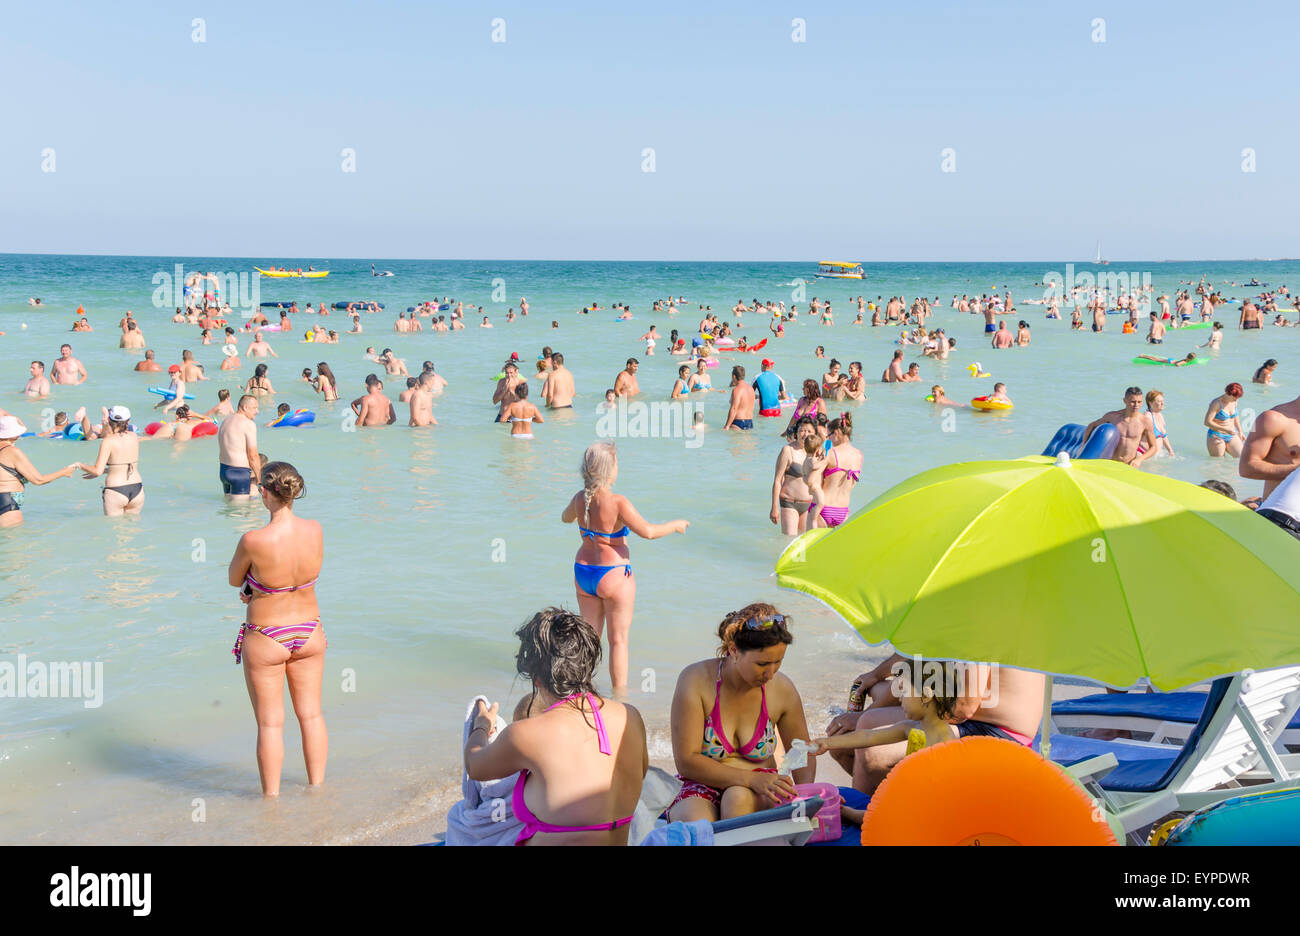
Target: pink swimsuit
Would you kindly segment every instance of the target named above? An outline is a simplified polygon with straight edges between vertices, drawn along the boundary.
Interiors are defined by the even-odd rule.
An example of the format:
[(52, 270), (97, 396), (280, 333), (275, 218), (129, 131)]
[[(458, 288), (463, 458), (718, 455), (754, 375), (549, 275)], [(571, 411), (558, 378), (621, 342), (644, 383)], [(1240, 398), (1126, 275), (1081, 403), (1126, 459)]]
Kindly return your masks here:
[[(522, 845), (539, 832), (608, 831), (628, 824), (633, 820), (631, 816), (596, 825), (569, 827), (549, 824), (538, 819), (527, 806), (524, 799), (524, 789), (530, 771), (525, 770), (520, 772), (512, 793), (512, 804), (514, 815), (524, 824), (514, 845)], [(600, 751), (603, 755), (612, 756), (612, 751), (596, 699), (590, 692), (585, 695), (592, 709)], [(581, 698), (584, 694), (573, 694), (546, 708), (547, 712), (575, 698)]]

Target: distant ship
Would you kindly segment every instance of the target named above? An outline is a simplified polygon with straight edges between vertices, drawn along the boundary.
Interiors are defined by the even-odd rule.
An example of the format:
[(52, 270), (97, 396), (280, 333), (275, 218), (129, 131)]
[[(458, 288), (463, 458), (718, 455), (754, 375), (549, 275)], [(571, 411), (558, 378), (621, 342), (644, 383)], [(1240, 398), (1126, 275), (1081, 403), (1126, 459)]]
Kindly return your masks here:
[(1096, 258), (1093, 262), (1097, 265), (1109, 265), (1109, 261), (1102, 259), (1100, 240), (1098, 240), (1097, 243)]

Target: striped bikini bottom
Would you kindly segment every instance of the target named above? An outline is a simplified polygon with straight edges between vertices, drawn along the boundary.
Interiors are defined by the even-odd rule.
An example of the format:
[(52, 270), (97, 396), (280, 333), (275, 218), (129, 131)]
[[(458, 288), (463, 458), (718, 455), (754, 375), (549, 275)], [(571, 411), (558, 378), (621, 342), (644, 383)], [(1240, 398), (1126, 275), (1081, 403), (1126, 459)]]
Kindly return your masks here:
[(245, 622), (241, 624), (232, 652), (237, 665), (242, 662), (242, 645), (246, 631), (257, 631), (279, 643), (292, 653), (302, 648), (320, 625), (320, 621), (310, 621), (297, 624), (273, 627), (258, 627)]

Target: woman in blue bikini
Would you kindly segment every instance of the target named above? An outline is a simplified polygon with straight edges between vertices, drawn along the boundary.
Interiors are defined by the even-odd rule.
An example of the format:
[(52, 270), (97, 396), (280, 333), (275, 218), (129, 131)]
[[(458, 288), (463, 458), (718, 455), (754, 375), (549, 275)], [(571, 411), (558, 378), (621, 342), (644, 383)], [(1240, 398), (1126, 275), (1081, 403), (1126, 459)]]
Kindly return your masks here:
[(636, 583), (632, 573), (626, 540), (630, 532), (650, 541), (674, 533), (684, 533), (689, 526), (689, 521), (680, 519), (661, 524), (649, 524), (625, 497), (610, 490), (618, 475), (616, 448), (612, 442), (596, 442), (585, 451), (581, 471), (585, 487), (573, 497), (562, 513), (562, 522), (578, 522), (582, 542), (575, 557), (574, 572), (577, 597), (582, 616), (600, 636), (608, 624), (609, 664), (614, 695), (626, 696), (628, 665), (628, 641), (635, 601)]
[(1207, 408), (1204, 424), (1207, 428), (1207, 453), (1213, 457), (1221, 457), (1228, 454), (1234, 457), (1240, 456), (1244, 440), (1244, 435), (1237, 414), (1237, 405), (1244, 392), (1241, 384), (1234, 382), (1227, 385), (1223, 394), (1212, 401)]

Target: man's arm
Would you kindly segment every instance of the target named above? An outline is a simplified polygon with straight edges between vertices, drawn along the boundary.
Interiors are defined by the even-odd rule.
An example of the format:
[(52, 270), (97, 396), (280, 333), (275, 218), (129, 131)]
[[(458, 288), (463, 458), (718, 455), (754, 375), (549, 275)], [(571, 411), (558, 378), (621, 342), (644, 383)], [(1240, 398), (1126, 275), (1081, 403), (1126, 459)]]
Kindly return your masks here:
[(365, 396), (355, 399), (350, 405), (354, 412), (358, 418), (361, 416), (361, 404), (364, 402)]
[(1296, 465), (1300, 451), (1293, 447), (1290, 451), (1291, 463), (1276, 464), (1267, 461), (1267, 456), (1274, 443), (1286, 428), (1286, 419), (1274, 411), (1269, 410), (1259, 416), (1253, 430), (1246, 439), (1239, 460), (1239, 475), (1244, 479), (1271, 481), (1280, 481), (1289, 475)]

